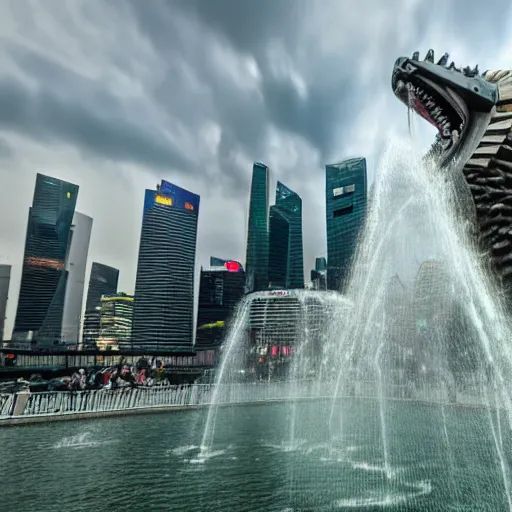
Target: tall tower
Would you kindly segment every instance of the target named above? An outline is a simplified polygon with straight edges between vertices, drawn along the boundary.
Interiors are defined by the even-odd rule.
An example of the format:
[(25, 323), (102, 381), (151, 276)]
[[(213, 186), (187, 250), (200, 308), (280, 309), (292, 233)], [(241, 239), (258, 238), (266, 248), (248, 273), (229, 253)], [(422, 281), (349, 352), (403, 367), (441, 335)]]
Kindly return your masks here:
[(79, 343), (81, 321), (87, 259), (93, 220), (92, 218), (81, 213), (75, 212), (69, 238), (69, 248), (66, 260), (65, 266), (67, 274), (67, 282), (64, 303), (62, 327), (62, 341), (75, 344)]
[(302, 225), (302, 201), (299, 195), (278, 181), (276, 189), (276, 204), (270, 207), (269, 263), (269, 286), (276, 288), (304, 288), (303, 246)]
[(4, 338), (4, 332), (6, 313), (8, 297), (10, 281), (11, 269), (11, 265), (2, 264), (0, 267), (0, 343)]
[(105, 295), (113, 295), (117, 293), (119, 270), (114, 268), (94, 261), (92, 264), (88, 287), (84, 320), (83, 339), (83, 343), (88, 346), (94, 346), (96, 343), (100, 334), (100, 321), (101, 297)]
[(175, 345), (192, 345), (194, 336), (194, 277), (197, 230), (200, 196), (163, 180), (156, 190), (146, 190), (136, 279), (132, 334), (132, 343), (135, 348), (165, 349)]
[(79, 187), (73, 184), (37, 173), (33, 203), (29, 213), (19, 298), (12, 339), (18, 342), (30, 342), (40, 344), (53, 344), (60, 341), (67, 276), (65, 265), (70, 233)]
[(261, 163), (254, 163), (250, 195), (246, 261), (247, 285), (247, 292), (260, 291), (268, 288), (268, 279), (269, 237), (268, 224), (269, 202), (269, 168), (265, 165)]
[(367, 179), (366, 160), (362, 158), (354, 158), (340, 163), (326, 166), (326, 216), (327, 238), (327, 287), (331, 290), (342, 290), (347, 283), (359, 236), (364, 225), (367, 202)]

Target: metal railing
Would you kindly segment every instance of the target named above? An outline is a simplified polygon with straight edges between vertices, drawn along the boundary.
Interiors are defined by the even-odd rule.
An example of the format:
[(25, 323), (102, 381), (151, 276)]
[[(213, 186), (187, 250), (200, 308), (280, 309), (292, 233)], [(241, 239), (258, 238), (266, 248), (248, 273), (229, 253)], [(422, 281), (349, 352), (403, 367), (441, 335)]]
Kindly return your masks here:
[[(309, 381), (289, 382), (206, 384), (199, 384), (172, 386), (163, 386), (76, 391), (28, 392), (8, 393), (0, 394), (0, 420), (16, 417), (34, 417), (84, 413), (96, 413), (153, 408), (175, 408), (208, 406), (214, 402), (220, 405), (234, 405), (248, 403), (318, 399), (331, 399), (336, 396), (336, 383), (321, 383)], [(445, 403), (454, 402), (442, 388), (406, 389), (402, 386), (392, 386), (383, 391), (374, 383), (360, 383), (343, 395), (347, 397), (357, 397), (375, 399), (407, 400), (434, 403)], [(475, 389), (463, 394), (458, 394), (455, 402), (461, 405), (484, 405), (486, 401), (480, 390)]]

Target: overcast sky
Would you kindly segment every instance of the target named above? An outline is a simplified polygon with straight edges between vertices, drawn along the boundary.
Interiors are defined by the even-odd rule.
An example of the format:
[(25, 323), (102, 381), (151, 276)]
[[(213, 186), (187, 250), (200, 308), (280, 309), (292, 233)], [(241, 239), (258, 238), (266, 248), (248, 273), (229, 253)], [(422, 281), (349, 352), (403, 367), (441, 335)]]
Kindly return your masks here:
[[(391, 70), (396, 57), (434, 48), (439, 56), (448, 50), (458, 65), (479, 64), (481, 70), (512, 66), (512, 7), (509, 0), (385, 0), (10, 0), (0, 0), (0, 262), (13, 264), (7, 330), (12, 326), (17, 301), (27, 218), (37, 171), (80, 185), (77, 210), (95, 218), (88, 262), (97, 261), (120, 268), (120, 290), (133, 293), (144, 192), (163, 178), (201, 195), (198, 241), (198, 264), (207, 264), (210, 255), (244, 261), (248, 199), (253, 160), (262, 161), (272, 169), (273, 183), (278, 179), (303, 196), (304, 249), (306, 276), (316, 256), (325, 255), (324, 164), (355, 156), (367, 156), (370, 182), (378, 171), (379, 156), (389, 135), (407, 135), (407, 113), (390, 92)], [(422, 127), (421, 138), (429, 139), (434, 135)]]

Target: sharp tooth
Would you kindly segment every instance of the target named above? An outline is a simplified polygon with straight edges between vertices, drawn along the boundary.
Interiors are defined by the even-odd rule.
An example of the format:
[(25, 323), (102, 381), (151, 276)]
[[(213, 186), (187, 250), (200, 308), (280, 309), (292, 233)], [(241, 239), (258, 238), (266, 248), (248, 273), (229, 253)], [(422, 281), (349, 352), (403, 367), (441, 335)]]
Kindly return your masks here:
[(454, 143), (458, 143), (457, 142), (459, 139), (459, 134), (457, 130), (453, 130), (452, 133), (452, 139)]

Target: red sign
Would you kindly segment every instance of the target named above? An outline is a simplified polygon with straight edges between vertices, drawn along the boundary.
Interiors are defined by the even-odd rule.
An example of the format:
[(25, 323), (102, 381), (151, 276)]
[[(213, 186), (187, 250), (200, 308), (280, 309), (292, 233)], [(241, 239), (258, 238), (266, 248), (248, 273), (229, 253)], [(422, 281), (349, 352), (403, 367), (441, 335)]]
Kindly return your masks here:
[(224, 266), (228, 271), (233, 272), (239, 272), (240, 270), (240, 265), (238, 262), (234, 261), (227, 261), (224, 265)]

